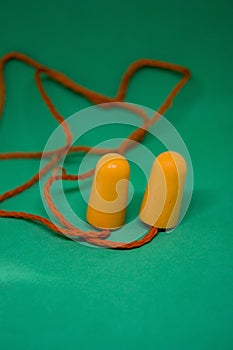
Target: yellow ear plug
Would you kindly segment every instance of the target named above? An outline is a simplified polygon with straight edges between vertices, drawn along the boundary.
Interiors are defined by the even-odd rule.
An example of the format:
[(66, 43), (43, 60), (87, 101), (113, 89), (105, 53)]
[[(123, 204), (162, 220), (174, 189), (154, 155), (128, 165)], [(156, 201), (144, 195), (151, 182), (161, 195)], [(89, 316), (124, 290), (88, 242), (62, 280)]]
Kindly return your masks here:
[(100, 158), (97, 164), (92, 185), (87, 211), (86, 216), (87, 222), (98, 228), (109, 229), (116, 229), (120, 227), (124, 224), (125, 220), (128, 191), (128, 183), (130, 172), (129, 162), (122, 155), (115, 153), (110, 153)]
[(161, 154), (155, 159), (140, 210), (140, 219), (145, 223), (156, 228), (167, 229), (171, 229), (177, 225), (184, 187), (186, 175), (186, 163), (183, 157), (179, 154), (172, 151), (168, 151)]

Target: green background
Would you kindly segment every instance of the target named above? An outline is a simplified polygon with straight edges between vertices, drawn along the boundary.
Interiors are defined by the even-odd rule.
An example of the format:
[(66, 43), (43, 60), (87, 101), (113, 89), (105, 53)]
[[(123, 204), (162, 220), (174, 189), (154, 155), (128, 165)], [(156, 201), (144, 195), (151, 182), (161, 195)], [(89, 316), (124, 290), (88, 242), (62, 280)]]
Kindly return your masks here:
[[(111, 96), (115, 94), (122, 74), (131, 62), (142, 57), (164, 60), (190, 67), (193, 78), (179, 95), (166, 115), (183, 137), (192, 157), (195, 179), (194, 196), (189, 210), (182, 223), (172, 235), (162, 233), (149, 244), (139, 249), (130, 251), (117, 251), (89, 248), (58, 236), (37, 224), (11, 219), (0, 219), (0, 349), (171, 349), (233, 349), (233, 272), (232, 203), (232, 140), (233, 117), (232, 90), (233, 69), (232, 22), (233, 8), (232, 1), (175, 0), (152, 1), (69, 1), (15, 1), (0, 1), (0, 55), (15, 50), (28, 54), (42, 63), (60, 70), (85, 86)], [(41, 150), (56, 125), (42, 102), (34, 84), (33, 70), (15, 61), (6, 67), (7, 101), (0, 127), (1, 152), (20, 150)], [(144, 69), (135, 77), (130, 86), (127, 96), (128, 101), (157, 108), (179, 77), (170, 73)], [(38, 170), (39, 161), (0, 161), (1, 180), (0, 193), (21, 183)], [(66, 116), (90, 104), (83, 99), (45, 79), (46, 88), (61, 113)], [(37, 185), (23, 194), (0, 205), (2, 209), (23, 210), (45, 215), (41, 202)]]

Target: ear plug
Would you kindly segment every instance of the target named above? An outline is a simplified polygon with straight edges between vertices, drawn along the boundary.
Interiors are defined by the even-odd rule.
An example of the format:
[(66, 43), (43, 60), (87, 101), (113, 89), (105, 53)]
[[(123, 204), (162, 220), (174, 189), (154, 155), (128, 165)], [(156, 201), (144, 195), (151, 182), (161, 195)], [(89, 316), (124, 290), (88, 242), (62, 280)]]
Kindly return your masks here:
[(95, 227), (105, 229), (116, 229), (124, 225), (125, 221), (126, 209), (128, 194), (128, 183), (130, 172), (129, 164), (125, 157), (116, 153), (110, 153), (100, 158), (96, 166), (95, 172), (90, 195), (86, 216), (87, 222)]
[(145, 223), (151, 226), (162, 229), (170, 229), (175, 227), (178, 222), (181, 203), (183, 194), (186, 175), (186, 163), (183, 157), (176, 152), (170, 151), (160, 154), (154, 161), (148, 183), (142, 203), (140, 211), (140, 219)]

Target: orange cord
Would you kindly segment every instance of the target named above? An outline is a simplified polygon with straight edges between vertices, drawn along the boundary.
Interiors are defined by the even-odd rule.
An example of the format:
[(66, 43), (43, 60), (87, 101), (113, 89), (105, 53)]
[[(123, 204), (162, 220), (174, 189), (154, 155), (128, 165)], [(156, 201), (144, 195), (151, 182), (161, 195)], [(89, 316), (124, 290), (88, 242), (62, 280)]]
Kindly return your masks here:
[[(56, 165), (64, 154), (76, 152), (92, 152), (98, 154), (104, 154), (110, 152), (117, 152), (124, 154), (132, 145), (132, 141), (141, 142), (150, 126), (156, 122), (161, 114), (163, 114), (171, 105), (175, 97), (182, 88), (187, 82), (190, 77), (190, 71), (186, 68), (178, 65), (151, 59), (142, 59), (131, 64), (123, 76), (118, 89), (116, 96), (111, 98), (88, 89), (80, 85), (61, 73), (45, 66), (25, 55), (17, 52), (14, 52), (4, 55), (0, 61), (0, 118), (2, 115), (6, 96), (4, 77), (4, 67), (7, 62), (13, 60), (21, 61), (35, 69), (35, 81), (42, 98), (53, 116), (62, 127), (66, 138), (66, 142), (64, 146), (59, 149), (44, 153), (40, 152), (15, 152), (0, 154), (0, 160), (14, 159), (18, 158), (25, 159), (39, 159), (43, 156), (49, 159), (48, 163), (36, 174), (26, 182), (19, 186), (0, 195), (0, 203), (21, 193), (32, 186), (45, 174)], [(77, 93), (83, 96), (94, 104), (123, 102), (126, 94), (129, 83), (132, 77), (136, 72), (145, 67), (160, 68), (176, 72), (182, 74), (181, 80), (177, 83), (153, 117), (150, 120), (143, 111), (131, 105), (121, 105), (134, 111), (143, 119), (143, 125), (132, 133), (115, 149), (100, 149), (87, 146), (72, 146), (72, 133), (68, 125), (56, 109), (53, 103), (45, 91), (42, 82), (41, 75), (45, 74), (56, 82)], [(149, 229), (148, 233), (139, 239), (129, 243), (114, 242), (106, 239), (110, 234), (110, 230), (103, 230), (99, 232), (93, 231), (84, 231), (76, 227), (69, 223), (58, 209), (53, 202), (50, 192), (51, 187), (55, 181), (64, 180), (72, 181), (84, 179), (93, 175), (94, 171), (93, 169), (83, 174), (75, 175), (67, 174), (64, 168), (62, 174), (58, 174), (57, 167), (54, 174), (47, 181), (44, 188), (44, 193), (45, 199), (51, 211), (59, 221), (60, 225), (56, 225), (46, 218), (36, 215), (30, 213), (0, 210), (0, 217), (17, 218), (39, 222), (55, 232), (60, 233), (66, 236), (83, 240), (94, 245), (115, 249), (130, 249), (139, 247), (151, 241), (157, 235), (158, 229), (153, 227)]]

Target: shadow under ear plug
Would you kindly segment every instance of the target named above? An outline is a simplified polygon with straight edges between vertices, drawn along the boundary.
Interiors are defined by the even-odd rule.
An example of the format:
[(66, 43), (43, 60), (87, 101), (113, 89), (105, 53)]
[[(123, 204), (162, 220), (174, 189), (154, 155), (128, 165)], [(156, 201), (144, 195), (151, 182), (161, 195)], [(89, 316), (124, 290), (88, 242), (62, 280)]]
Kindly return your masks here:
[(126, 209), (128, 194), (128, 183), (130, 172), (129, 164), (125, 157), (116, 153), (110, 153), (100, 158), (97, 164), (92, 185), (87, 211), (86, 216), (87, 221), (92, 225), (98, 228), (107, 229), (117, 229), (124, 225), (125, 221)]
[(186, 175), (186, 163), (183, 157), (179, 153), (167, 151), (161, 154), (155, 159), (140, 210), (140, 219), (145, 223), (151, 226), (161, 229), (169, 229), (173, 228), (177, 225), (178, 221), (180, 208), (183, 194)]

